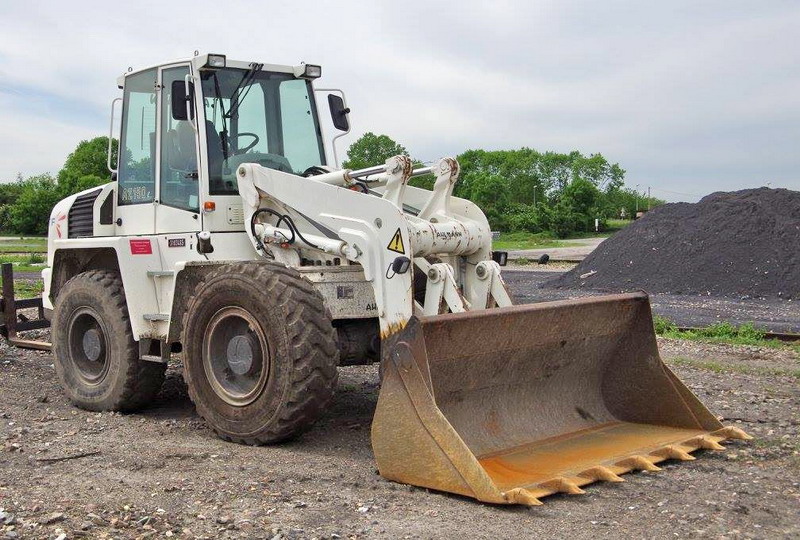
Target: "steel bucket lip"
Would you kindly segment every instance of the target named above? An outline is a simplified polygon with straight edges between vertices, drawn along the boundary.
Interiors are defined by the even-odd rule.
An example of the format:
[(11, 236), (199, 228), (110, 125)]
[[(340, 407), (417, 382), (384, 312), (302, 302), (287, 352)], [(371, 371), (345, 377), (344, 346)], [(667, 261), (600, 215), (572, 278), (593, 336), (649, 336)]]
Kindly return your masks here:
[(411, 316), (424, 324), (433, 324), (437, 322), (445, 323), (449, 321), (486, 316), (493, 316), (526, 312), (543, 311), (555, 308), (566, 307), (576, 307), (595, 304), (620, 302), (629, 303), (649, 301), (649, 294), (644, 291), (637, 291), (628, 293), (610, 294), (593, 296), (514, 305), (510, 306), (491, 308), (480, 310), (422, 316)]

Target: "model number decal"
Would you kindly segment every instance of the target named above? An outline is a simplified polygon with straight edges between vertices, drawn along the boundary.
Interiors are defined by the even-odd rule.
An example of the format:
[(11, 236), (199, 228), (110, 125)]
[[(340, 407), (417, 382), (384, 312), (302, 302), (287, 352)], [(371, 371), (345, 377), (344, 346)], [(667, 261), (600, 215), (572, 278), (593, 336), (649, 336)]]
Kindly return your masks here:
[(185, 247), (186, 243), (186, 239), (184, 238), (171, 238), (173, 239), (168, 239), (168, 247), (172, 248), (175, 247)]
[(151, 241), (148, 239), (131, 239), (129, 242), (132, 255), (148, 255), (152, 254), (152, 250)]

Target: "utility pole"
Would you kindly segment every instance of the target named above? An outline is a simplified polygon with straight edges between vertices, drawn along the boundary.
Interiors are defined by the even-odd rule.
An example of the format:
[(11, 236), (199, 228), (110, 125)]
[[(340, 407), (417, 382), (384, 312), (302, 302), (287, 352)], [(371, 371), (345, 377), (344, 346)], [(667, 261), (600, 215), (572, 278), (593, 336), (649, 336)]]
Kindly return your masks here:
[(651, 188), (652, 187), (648, 186), (648, 207), (648, 211), (650, 210), (651, 206), (651, 197), (650, 192)]
[(640, 184), (637, 184), (635, 190), (636, 195), (635, 200), (636, 200), (635, 205), (635, 212), (634, 219), (636, 216), (637, 213), (638, 215), (638, 202), (639, 194), (638, 190), (640, 186)]

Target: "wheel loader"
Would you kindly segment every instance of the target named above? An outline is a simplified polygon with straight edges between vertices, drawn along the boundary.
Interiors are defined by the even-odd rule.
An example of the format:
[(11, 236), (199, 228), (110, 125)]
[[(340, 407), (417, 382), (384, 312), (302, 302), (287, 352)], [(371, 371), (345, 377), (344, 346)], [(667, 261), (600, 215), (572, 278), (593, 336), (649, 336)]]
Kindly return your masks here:
[[(720, 450), (722, 440), (750, 438), (737, 427), (724, 427), (660, 360), (646, 293), (623, 294), (515, 306), (500, 273), (506, 254), (492, 251), (491, 231), (485, 215), (474, 203), (452, 195), (461, 170), (455, 158), (418, 168), (403, 154), (359, 171), (337, 168), (335, 139), (349, 131), (349, 112), (343, 92), (313, 86), (322, 69), (314, 64), (276, 65), (230, 60), (225, 55), (205, 54), (125, 73), (117, 82), (123, 94), (111, 104), (112, 137), (117, 104), (122, 103), (117, 162), (108, 148), (112, 182), (66, 198), (54, 207), (50, 220), (42, 308), (50, 316), (56, 373), (71, 402), (84, 409), (134, 411), (152, 401), (162, 383), (168, 360), (179, 352), (189, 393), (199, 414), (222, 439), (256, 445), (286, 440), (307, 430), (331, 403), (339, 366), (380, 362), (381, 388), (370, 435), (379, 472), (387, 479), (475, 498), (486, 503), (536, 505), (550, 493), (582, 493), (582, 486), (597, 481), (619, 482), (628, 471), (654, 471), (663, 459), (691, 460), (696, 449)], [(409, 185), (409, 180), (424, 173), (436, 177), (431, 191)]]

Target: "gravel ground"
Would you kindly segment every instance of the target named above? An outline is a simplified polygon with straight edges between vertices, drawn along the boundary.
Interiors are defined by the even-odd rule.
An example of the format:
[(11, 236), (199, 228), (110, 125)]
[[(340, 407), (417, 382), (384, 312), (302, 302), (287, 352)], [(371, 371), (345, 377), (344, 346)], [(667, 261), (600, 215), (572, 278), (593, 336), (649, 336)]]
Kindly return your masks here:
[(49, 353), (0, 348), (0, 537), (41, 538), (115, 537), (248, 538), (252, 537), (323, 538), (409, 537), (416, 538), (539, 536), (585, 538), (598, 536), (768, 538), (800, 535), (800, 446), (800, 393), (797, 376), (783, 375), (800, 367), (794, 351), (701, 344), (662, 339), (662, 353), (684, 381), (715, 412), (758, 438), (750, 443), (731, 443), (727, 452), (701, 452), (696, 462), (664, 464), (664, 472), (629, 474), (623, 484), (593, 484), (583, 496), (552, 496), (535, 508), (487, 506), (468, 499), (388, 482), (377, 475), (369, 444), (369, 427), (378, 392), (377, 366), (343, 368), (333, 407), (309, 433), (289, 444), (258, 448), (229, 444), (215, 438), (195, 413), (178, 368), (170, 368), (168, 379), (153, 406), (139, 414), (91, 413), (73, 408), (59, 390)]
[[(800, 333), (800, 301), (771, 298), (732, 298), (704, 295), (683, 295), (660, 293), (650, 294), (652, 308), (654, 313), (668, 318), (680, 326), (707, 326), (724, 320), (738, 325), (751, 322), (760, 328), (775, 332)], [(535, 266), (528, 267), (510, 267), (504, 270), (503, 275), (518, 302), (525, 303), (581, 297), (591, 295), (608, 294), (615, 291), (602, 292), (588, 289), (558, 289), (549, 287), (547, 282), (559, 274), (550, 270), (540, 270)]]
[[(589, 486), (585, 495), (547, 497), (543, 506), (533, 508), (488, 506), (469, 499), (389, 482), (378, 476), (369, 444), (369, 428), (378, 393), (377, 366), (343, 368), (334, 404), (312, 430), (292, 443), (255, 449), (219, 441), (195, 414), (178, 366), (171, 366), (167, 380), (152, 407), (137, 414), (91, 413), (73, 408), (58, 388), (50, 353), (13, 349), (0, 342), (0, 538), (255, 538), (402, 538), (611, 537), (659, 538), (668, 537), (754, 538), (800, 537), (800, 360), (794, 350), (708, 344), (659, 339), (663, 358), (713, 412), (757, 437), (756, 441), (727, 443), (727, 452), (698, 452), (696, 462), (664, 462), (662, 472), (628, 474), (622, 484), (599, 483)], [(542, 293), (528, 272), (507, 272), (513, 291), (524, 300), (540, 299)]]

